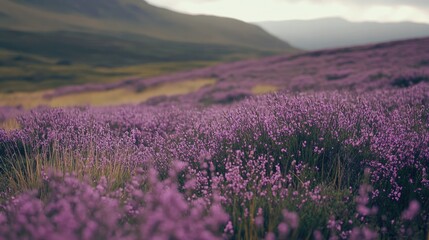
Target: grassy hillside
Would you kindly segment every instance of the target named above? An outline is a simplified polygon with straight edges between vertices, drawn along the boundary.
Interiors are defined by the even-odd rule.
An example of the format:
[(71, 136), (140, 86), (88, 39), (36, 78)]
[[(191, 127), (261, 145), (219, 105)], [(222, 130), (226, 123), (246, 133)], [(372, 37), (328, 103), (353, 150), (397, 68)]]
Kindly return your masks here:
[(133, 64), (155, 62), (208, 60), (223, 59), (233, 55), (246, 54), (264, 54), (264, 52), (246, 48), (223, 45), (176, 42), (161, 40), (150, 37), (128, 35), (116, 36), (104, 35), (81, 32), (58, 31), (52, 32), (28, 32), (5, 30), (0, 30), (1, 37), (0, 44), (3, 48), (13, 51), (26, 53), (86, 64), (108, 66), (121, 66)]
[(100, 66), (94, 66), (87, 64), (79, 63), (64, 59), (47, 58), (32, 54), (25, 54), (13, 51), (6, 51), (0, 51), (0, 93), (23, 92), (29, 92), (61, 87), (68, 85), (78, 85), (90, 83), (111, 83), (134, 78), (144, 78), (151, 77), (173, 72), (182, 71), (206, 66), (218, 63), (215, 61), (185, 61), (181, 62), (147, 63), (113, 67), (98, 65)]
[(237, 20), (207, 16), (192, 16), (178, 13), (149, 5), (145, 2), (137, 0), (95, 0), (91, 1), (75, 0), (66, 0), (62, 1), (50, 0), (35, 1), (31, 0), (1, 0), (0, 5), (0, 88), (2, 92), (41, 90), (67, 85), (118, 81), (129, 78), (154, 76), (175, 71), (187, 70), (196, 67), (208, 66), (215, 63), (263, 56), (293, 50), (289, 45), (273, 37), (258, 27)]
[(0, 13), (7, 16), (8, 20), (0, 22), (0, 27), (17, 30), (34, 31), (84, 31), (114, 34), (127, 34), (147, 36), (165, 40), (184, 42), (218, 44), (248, 47), (256, 49), (282, 51), (290, 48), (288, 44), (268, 34), (259, 27), (236, 20), (209, 16), (194, 16), (183, 14), (152, 6), (142, 1), (136, 0), (124, 0), (88, 1), (80, 0), (76, 1), (68, 0), (64, 1), (48, 0), (39, 1), (27, 0), (20, 0), (16, 1), (2, 0)]

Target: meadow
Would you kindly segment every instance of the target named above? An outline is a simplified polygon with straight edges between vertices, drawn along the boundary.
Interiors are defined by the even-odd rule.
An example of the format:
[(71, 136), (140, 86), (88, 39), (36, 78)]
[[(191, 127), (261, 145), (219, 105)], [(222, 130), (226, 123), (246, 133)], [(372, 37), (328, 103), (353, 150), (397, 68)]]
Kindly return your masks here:
[(358, 47), (317, 51), (298, 54), (287, 54), (222, 64), (175, 73), (152, 77), (140, 78), (102, 85), (88, 84), (60, 87), (45, 96), (49, 98), (78, 94), (85, 92), (92, 93), (121, 88), (127, 88), (136, 91), (160, 85), (200, 79), (216, 79), (215, 83), (203, 88), (198, 91), (193, 91), (170, 99), (170, 103), (181, 103), (212, 104), (226, 103), (263, 93), (282, 90), (294, 93), (322, 91), (341, 91), (363, 93), (381, 89), (389, 89), (406, 88), (416, 84), (429, 82), (429, 39), (423, 38), (414, 40), (377, 44)]
[(169, 96), (159, 94), (132, 102), (122, 102), (117, 106), (93, 106), (90, 102), (76, 107), (59, 107), (39, 106), (29, 111), (14, 105), (0, 108), (0, 122), (10, 121), (10, 116), (16, 116), (16, 122), (9, 127), (0, 129), (0, 176), (1, 180), (0, 239), (349, 239), (427, 239), (429, 235), (429, 88), (428, 39), (408, 41), (273, 57), (227, 64), (167, 75), (103, 85), (86, 85), (60, 88), (47, 93), (43, 98), (52, 100), (78, 95), (131, 89), (135, 92), (198, 80), (201, 86)]
[[(49, 57), (45, 57), (38, 55), (0, 49), (0, 93), (4, 96), (1, 98), (11, 97), (20, 98), (12, 95), (16, 93), (31, 93), (38, 92), (42, 94), (59, 87), (79, 85), (82, 84), (101, 84), (122, 82), (125, 79), (137, 79), (153, 77), (175, 72), (201, 68), (219, 63), (213, 60), (209, 61), (182, 61), (174, 60), (162, 62), (154, 62), (150, 63), (138, 62), (130, 63), (123, 65), (98, 65), (93, 62), (88, 62), (76, 61), (72, 59)], [(110, 58), (105, 56), (103, 58)]]

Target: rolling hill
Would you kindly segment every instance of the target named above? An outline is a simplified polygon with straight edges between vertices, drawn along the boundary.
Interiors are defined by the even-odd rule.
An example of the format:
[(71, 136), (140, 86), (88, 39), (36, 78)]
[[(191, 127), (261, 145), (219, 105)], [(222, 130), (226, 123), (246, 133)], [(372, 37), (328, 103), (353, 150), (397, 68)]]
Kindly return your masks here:
[(267, 31), (283, 40), (287, 41), (295, 47), (308, 50), (316, 50), (328, 48), (333, 48), (344, 47), (389, 41), (423, 37), (429, 36), (429, 25), (410, 22), (388, 23), (366, 22), (351, 22), (341, 18), (324, 18), (326, 19), (304, 20), (278, 21), (272, 22), (261, 22), (256, 24), (262, 27)]
[(339, 91), (350, 92), (354, 94), (388, 90), (403, 89), (422, 84), (429, 84), (429, 38), (418, 39), (372, 44), (364, 46), (307, 52), (298, 54), (286, 54), (257, 59), (247, 60), (213, 66), (154, 77), (137, 78), (120, 82), (105, 84), (86, 84), (64, 87), (49, 91), (40, 91), (28, 94), (0, 94), (0, 106), (29, 109), (42, 105), (58, 107), (65, 106), (84, 106), (88, 105), (103, 106), (130, 104), (143, 104), (152, 105), (165, 104), (193, 105), (204, 106), (214, 104), (227, 104), (245, 99), (247, 97), (277, 91), (295, 94), (326, 91), (331, 93)]
[[(208, 44), (265, 51), (283, 51), (290, 48), (288, 44), (268, 34), (258, 26), (231, 19), (209, 16), (194, 16), (178, 13), (153, 6), (143, 1), (137, 0), (94, 0), (90, 1), (80, 0), (43, 0), (39, 1), (31, 0), (2, 0), (0, 11), (1, 16), (0, 28), (10, 30), (36, 33), (57, 32), (64, 32), (81, 33), (120, 38), (129, 41), (160, 41), (162, 45), (166, 40), (169, 45), (189, 43), (206, 45)], [(163, 45), (160, 49), (166, 49)]]
[(0, 92), (31, 91), (85, 83), (113, 82), (130, 78), (151, 76), (224, 62), (263, 56), (285, 52), (296, 51), (288, 44), (270, 35), (258, 26), (232, 19), (209, 16), (196, 16), (183, 14), (153, 6), (144, 1), (137, 0), (0, 0)]

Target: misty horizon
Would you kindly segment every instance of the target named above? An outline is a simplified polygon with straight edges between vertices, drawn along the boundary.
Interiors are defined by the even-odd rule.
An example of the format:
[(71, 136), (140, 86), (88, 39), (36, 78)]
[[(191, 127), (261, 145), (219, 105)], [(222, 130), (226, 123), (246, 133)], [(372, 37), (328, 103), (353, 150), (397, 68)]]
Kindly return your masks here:
[(322, 18), (340, 17), (353, 22), (406, 22), (429, 23), (429, 5), (427, 2), (415, 0), (411, 1), (380, 0), (368, 2), (353, 0), (342, 1), (334, 0), (317, 1), (311, 0), (268, 0), (264, 1), (258, 0), (250, 0), (243, 4), (238, 0), (207, 0), (203, 1), (191, 0), (148, 0), (149, 3), (172, 10), (188, 14), (199, 14), (233, 18), (248, 22), (274, 21), (291, 20), (312, 20)]

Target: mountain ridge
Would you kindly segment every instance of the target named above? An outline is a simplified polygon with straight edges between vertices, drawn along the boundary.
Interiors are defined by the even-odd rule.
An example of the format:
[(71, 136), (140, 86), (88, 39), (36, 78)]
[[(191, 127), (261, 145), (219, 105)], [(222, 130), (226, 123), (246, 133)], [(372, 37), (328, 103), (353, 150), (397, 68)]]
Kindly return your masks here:
[(360, 22), (352, 22), (342, 18), (337, 18), (325, 18), (309, 20), (299, 20), (271, 21), (255, 23), (263, 28), (268, 32), (288, 42), (295, 47), (307, 50), (319, 50), (329, 48), (349, 47), (359, 45), (417, 38), (425, 37), (429, 36), (429, 24), (410, 22), (398, 22), (388, 23), (368, 21)]

